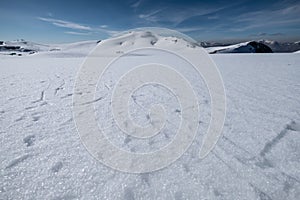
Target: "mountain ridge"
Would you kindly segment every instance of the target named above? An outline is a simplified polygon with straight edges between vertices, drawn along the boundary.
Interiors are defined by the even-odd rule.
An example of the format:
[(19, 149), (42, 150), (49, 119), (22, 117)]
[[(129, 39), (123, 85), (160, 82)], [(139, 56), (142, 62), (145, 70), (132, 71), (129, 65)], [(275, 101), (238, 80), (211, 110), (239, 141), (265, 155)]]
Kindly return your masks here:
[(147, 46), (172, 45), (176, 48), (191, 48), (202, 47), (206, 49), (208, 53), (268, 53), (295, 52), (300, 50), (300, 41), (296, 42), (280, 42), (269, 40), (254, 40), (235, 44), (211, 42), (198, 42), (198, 43), (174, 36), (162, 36), (150, 31), (131, 31), (131, 32), (104, 40), (93, 40), (61, 44), (42, 44), (29, 41), (22, 39), (10, 41), (0, 41), (0, 54), (5, 55), (16, 55), (20, 56), (25, 55), (30, 55), (38, 53), (43, 54), (47, 53), (68, 55), (75, 54), (78, 56), (86, 56), (92, 49), (98, 45), (107, 45), (111, 48), (116, 48), (119, 53), (126, 49), (126, 46), (133, 45), (139, 47)]

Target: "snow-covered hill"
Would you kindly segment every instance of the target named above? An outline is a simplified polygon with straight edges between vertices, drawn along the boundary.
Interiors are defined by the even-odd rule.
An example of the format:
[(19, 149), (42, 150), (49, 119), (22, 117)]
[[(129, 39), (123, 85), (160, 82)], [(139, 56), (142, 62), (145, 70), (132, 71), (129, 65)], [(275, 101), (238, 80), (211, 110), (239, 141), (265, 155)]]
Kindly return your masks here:
[(97, 41), (88, 41), (72, 43), (62, 44), (51, 44), (45, 45), (23, 40), (16, 40), (14, 41), (8, 41), (0, 43), (0, 55), (10, 55), (23, 56), (36, 54), (40, 54), (52, 56), (69, 56), (73, 57), (78, 56), (85, 56), (97, 45)]
[[(199, 45), (200, 45), (207, 49), (208, 51), (213, 53), (216, 49), (216, 54), (217, 53), (225, 52), (227, 53), (230, 52), (237, 52), (242, 51), (240, 52), (254, 53), (256, 48), (251, 45), (250, 47), (249, 42), (245, 42), (236, 44), (218, 43), (214, 42), (200, 42)], [(294, 52), (298, 50), (300, 50), (300, 42), (280, 42), (269, 40), (259, 40), (257, 41), (251, 41), (253, 42), (266, 45), (267, 46), (275, 53), (281, 53)], [(218, 50), (222, 50), (219, 52), (217, 52)], [(237, 49), (240, 48), (241, 46), (241, 49)]]
[(194, 48), (198, 45), (189, 41), (187, 41), (184, 39), (179, 38), (175, 37), (171, 37), (161, 36), (149, 31), (139, 31), (137, 32), (132, 32), (126, 33), (120, 36), (103, 41), (99, 43), (106, 52), (101, 52), (101, 54), (107, 54), (105, 55), (111, 54), (115, 55), (116, 54), (122, 54), (127, 51), (131, 48), (140, 48), (141, 46), (146, 47), (163, 47), (167, 46), (175, 50), (182, 50), (188, 48)]
[(300, 50), (300, 42), (281, 42), (266, 40), (262, 40), (258, 41), (270, 47), (273, 51), (274, 52), (294, 52)]
[(251, 41), (252, 42), (247, 42), (231, 45), (227, 46), (215, 47), (209, 47), (205, 49), (211, 54), (218, 53), (271, 53), (273, 52), (271, 48), (266, 45), (265, 45), (262, 43)]
[(116, 49), (116, 53), (120, 54), (124, 52), (128, 47), (132, 47), (149, 46), (147, 47), (156, 46), (173, 45), (174, 49), (180, 49), (188, 47), (190, 48), (194, 48), (199, 45), (180, 38), (175, 37), (171, 37), (161, 36), (151, 32), (143, 31), (134, 31), (136, 32), (131, 32), (120, 35), (114, 38), (103, 41), (86, 41), (67, 44), (59, 44), (43, 45), (27, 41), (21, 40), (4, 42), (0, 47), (0, 54), (5, 55), (19, 55), (19, 56), (31, 54), (41, 54), (45, 56), (64, 57), (78, 57), (86, 56), (97, 44), (106, 46), (108, 52), (111, 49)]
[[(0, 199), (123, 199), (127, 200), (138, 199), (220, 199), (224, 200), (241, 199), (281, 199), (298, 200), (300, 188), (300, 88), (299, 84), (300, 68), (300, 56), (294, 53), (280, 54), (215, 54), (210, 56), (218, 67), (222, 76), (227, 96), (227, 115), (222, 136), (213, 151), (201, 161), (198, 156), (203, 137), (210, 123), (210, 97), (204, 81), (195, 73), (190, 65), (174, 61), (187, 80), (192, 83), (199, 99), (200, 117), (198, 132), (194, 142), (182, 157), (168, 167), (155, 172), (140, 174), (132, 174), (116, 171), (100, 163), (89, 154), (80, 140), (73, 118), (72, 99), (75, 94), (74, 87), (77, 72), (85, 59), (84, 54), (97, 45), (96, 41), (75, 44), (47, 46), (31, 56), (1, 56), (0, 63), (0, 191)], [(131, 54), (129, 59), (132, 63), (122, 63), (107, 71), (99, 82), (96, 92), (94, 107), (96, 112), (95, 116), (101, 127), (104, 122), (106, 135), (113, 144), (129, 152), (144, 152), (157, 150), (168, 144), (175, 136), (181, 117), (178, 100), (169, 90), (157, 85), (144, 87), (132, 95), (130, 102), (132, 118), (138, 123), (145, 124), (150, 123), (147, 108), (155, 103), (160, 103), (166, 106), (167, 119), (166, 128), (152, 139), (139, 140), (120, 132), (108, 111), (110, 107), (111, 96), (117, 77), (126, 65), (134, 65), (136, 60), (154, 58), (162, 62), (169, 61), (169, 57), (146, 52), (143, 54)], [(107, 48), (107, 56), (121, 54), (129, 46), (169, 46), (179, 53), (189, 48), (200, 48), (185, 40), (171, 37), (163, 37), (147, 32), (134, 32), (98, 43)]]
[[(300, 49), (300, 42), (284, 42), (280, 43), (276, 41), (264, 40), (245, 42), (231, 45), (219, 43), (209, 43), (203, 42), (197, 43), (173, 36), (164, 36), (148, 31), (130, 31), (117, 36), (104, 42), (108, 49), (117, 49), (119, 54), (125, 51), (127, 47), (131, 46), (147, 45), (145, 46), (173, 45), (177, 49), (188, 47), (193, 48), (197, 46), (203, 46), (210, 54), (219, 53), (256, 53), (287, 52), (294, 52)], [(45, 45), (23, 40), (8, 41), (4, 42), (0, 40), (0, 55), (9, 55), (20, 56), (36, 54), (40, 54), (48, 56), (61, 57), (71, 57), (75, 56), (84, 57), (98, 44), (102, 44), (101, 40), (95, 40), (72, 43), (60, 44), (49, 44)]]

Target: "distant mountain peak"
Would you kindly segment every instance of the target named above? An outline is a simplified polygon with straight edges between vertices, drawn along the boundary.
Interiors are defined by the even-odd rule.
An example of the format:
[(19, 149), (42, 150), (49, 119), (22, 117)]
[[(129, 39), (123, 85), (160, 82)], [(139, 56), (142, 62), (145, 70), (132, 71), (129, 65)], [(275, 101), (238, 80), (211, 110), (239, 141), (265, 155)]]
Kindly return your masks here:
[(250, 42), (245, 42), (233, 45), (219, 47), (215, 47), (207, 48), (208, 52), (212, 54), (217, 53), (273, 53), (272, 49), (268, 46), (267, 45), (262, 43), (263, 42), (252, 41), (248, 41)]

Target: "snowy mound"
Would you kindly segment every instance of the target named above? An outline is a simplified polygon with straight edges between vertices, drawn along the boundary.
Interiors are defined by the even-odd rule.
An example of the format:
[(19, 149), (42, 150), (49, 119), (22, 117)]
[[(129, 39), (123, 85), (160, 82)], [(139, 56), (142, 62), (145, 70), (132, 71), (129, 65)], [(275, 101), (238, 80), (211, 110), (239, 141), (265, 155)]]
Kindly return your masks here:
[[(72, 56), (76, 57), (81, 56), (85, 56), (98, 45), (102, 45), (101, 46), (104, 50), (105, 48), (105, 52), (101, 52), (101, 55), (111, 55), (122, 54), (124, 53), (133, 47), (139, 49), (137, 48), (152, 47), (163, 48), (166, 46), (170, 47), (175, 50), (179, 50), (187, 48), (194, 48), (198, 46), (196, 43), (185, 40), (187, 39), (180, 38), (173, 36), (162, 36), (149, 31), (133, 31), (111, 38), (101, 41), (87, 41), (75, 43), (68, 44), (56, 45), (56, 49), (59, 50), (55, 52), (55, 56)], [(52, 51), (51, 55), (53, 56), (54, 54)]]
[(171, 47), (176, 50), (188, 48), (194, 48), (198, 46), (196, 43), (190, 42), (182, 38), (180, 38), (173, 36), (162, 36), (149, 31), (133, 31), (123, 35), (113, 38), (102, 41), (99, 45), (101, 45), (106, 48), (108, 52), (113, 53), (117, 53), (121, 54), (127, 51), (129, 48), (134, 47), (138, 48), (145, 47), (159, 47), (163, 48), (165, 46)]
[(90, 51), (94, 49), (97, 45), (99, 42), (100, 41), (92, 40), (90, 41), (86, 41), (71, 43), (62, 44), (50, 45), (51, 48), (47, 49), (49, 50), (47, 51), (40, 52), (40, 54), (47, 57), (47, 56), (54, 57), (86, 57)]
[(19, 56), (31, 54), (40, 54), (44, 56), (57, 57), (83, 57), (87, 56), (90, 51), (94, 49), (98, 45), (102, 45), (108, 51), (103, 53), (108, 54), (121, 54), (127, 51), (129, 48), (134, 47), (138, 48), (145, 47), (159, 47), (163, 48), (165, 46), (171, 47), (175, 50), (183, 49), (188, 48), (194, 48), (199, 45), (194, 42), (179, 37), (171, 36), (162, 36), (149, 31), (132, 31), (103, 41), (99, 40), (99, 41), (94, 40), (65, 44), (58, 44), (44, 45), (31, 42), (23, 40), (19, 40), (10, 42), (4, 42), (0, 43), (0, 54), (5, 55), (19, 55)]
[(252, 42), (246, 42), (228, 46), (217, 47), (213, 47), (207, 48), (207, 51), (212, 54), (217, 53), (271, 53), (273, 52), (271, 48), (268, 46), (262, 43), (254, 41), (250, 41)]

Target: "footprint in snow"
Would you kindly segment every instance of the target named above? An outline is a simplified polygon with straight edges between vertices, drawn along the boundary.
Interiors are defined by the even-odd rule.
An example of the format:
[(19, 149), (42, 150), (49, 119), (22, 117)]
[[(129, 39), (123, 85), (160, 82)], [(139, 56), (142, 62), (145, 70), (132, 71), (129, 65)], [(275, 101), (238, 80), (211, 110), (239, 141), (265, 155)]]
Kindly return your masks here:
[(32, 116), (32, 119), (34, 122), (39, 121), (40, 117), (41, 116)]
[(24, 115), (20, 117), (15, 120), (15, 122), (18, 122), (25, 119), (25, 116)]
[(23, 141), (26, 145), (28, 147), (33, 145), (35, 140), (35, 135), (30, 135), (26, 136), (24, 139), (23, 137)]
[(26, 107), (25, 110), (28, 110), (36, 108), (38, 106), (28, 106), (30, 107)]
[(72, 96), (74, 94), (71, 93), (69, 94), (68, 94), (64, 96), (61, 97), (61, 99), (64, 99)]
[(184, 198), (183, 197), (183, 193), (181, 191), (177, 191), (176, 193), (175, 191), (174, 198), (176, 200), (183, 200)]
[(141, 182), (147, 185), (148, 186), (150, 186), (150, 182), (149, 173), (142, 173), (141, 175), (140, 173), (141, 181)]
[(287, 130), (296, 131), (300, 131), (300, 124), (295, 122), (296, 121), (291, 121), (291, 123), (287, 124), (286, 128)]
[(67, 200), (80, 199), (74, 194), (67, 194), (62, 196), (56, 197), (52, 200)]
[(124, 191), (124, 199), (127, 200), (134, 200), (135, 199), (133, 190), (131, 188), (127, 187), (126, 187)]
[(28, 154), (27, 154), (25, 155), (24, 155), (20, 157), (15, 159), (8, 164), (5, 169), (9, 169), (15, 166), (24, 161), (28, 158), (32, 156)]
[(63, 163), (60, 161), (56, 163), (51, 167), (51, 171), (55, 173), (59, 172), (62, 168), (63, 167)]

